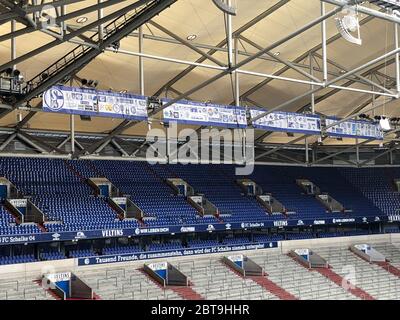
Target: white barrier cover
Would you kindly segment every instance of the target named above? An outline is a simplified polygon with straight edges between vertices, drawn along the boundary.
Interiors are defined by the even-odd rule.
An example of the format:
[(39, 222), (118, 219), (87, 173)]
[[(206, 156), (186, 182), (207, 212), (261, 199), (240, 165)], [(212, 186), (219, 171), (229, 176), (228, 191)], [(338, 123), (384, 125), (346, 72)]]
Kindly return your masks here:
[(386, 257), (378, 251), (369, 245), (367, 244), (358, 244), (354, 245), (355, 248), (363, 252), (370, 257), (370, 261), (375, 262), (382, 261), (386, 261)]
[(119, 205), (124, 204), (126, 204), (126, 198), (124, 197), (114, 197), (116, 198), (112, 198), (112, 199), (115, 203)]
[(167, 268), (167, 264), (168, 266), (167, 262), (160, 262), (158, 263), (151, 263), (147, 265), (151, 270), (155, 271), (162, 270), (166, 270)]
[(16, 207), (26, 207), (27, 205), (27, 199), (10, 199), (9, 202)]
[(69, 281), (71, 278), (71, 272), (64, 272), (64, 273), (46, 274), (45, 277), (47, 279), (54, 283), (60, 282), (63, 281)]
[(242, 255), (232, 255), (227, 257), (230, 261), (235, 262), (243, 262), (244, 258), (244, 256)]
[(271, 197), (268, 195), (260, 195), (259, 198), (264, 201), (266, 202), (270, 201)]
[(310, 251), (309, 249), (295, 249), (294, 251), (297, 255), (301, 256), (308, 261), (309, 261), (309, 257)]

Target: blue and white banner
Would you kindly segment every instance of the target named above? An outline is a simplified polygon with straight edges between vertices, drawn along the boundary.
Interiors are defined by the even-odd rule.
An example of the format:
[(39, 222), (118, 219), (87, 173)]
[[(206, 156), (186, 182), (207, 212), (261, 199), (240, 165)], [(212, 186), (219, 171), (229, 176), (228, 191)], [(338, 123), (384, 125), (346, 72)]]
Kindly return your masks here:
[[(174, 121), (181, 123), (199, 125), (209, 125), (232, 128), (247, 128), (246, 111), (244, 107), (222, 105), (210, 104), (188, 101), (180, 101), (168, 107), (163, 110), (163, 118), (165, 122)], [(171, 100), (165, 100), (162, 100), (164, 104)]]
[(346, 217), (340, 218), (312, 219), (297, 219), (269, 220), (253, 222), (229, 223), (201, 224), (197, 224), (181, 226), (177, 225), (160, 227), (145, 227), (130, 229), (115, 229), (93, 230), (77, 231), (53, 232), (44, 232), (35, 234), (17, 235), (0, 235), (0, 245), (20, 244), (24, 244), (44, 242), (52, 242), (78, 240), (107, 238), (124, 237), (134, 237), (148, 235), (177, 234), (191, 232), (214, 232), (230, 230), (240, 230), (257, 229), (277, 227), (313, 226), (314, 225), (336, 225), (347, 224), (396, 221), (400, 221), (400, 216), (388, 216), (383, 215), (379, 216), (358, 217), (350, 218)]
[(107, 264), (109, 263), (128, 262), (155, 259), (160, 259), (174, 257), (179, 257), (197, 255), (238, 251), (253, 250), (274, 248), (278, 247), (278, 242), (269, 242), (265, 243), (250, 244), (226, 246), (214, 246), (202, 248), (192, 248), (170, 251), (148, 252), (127, 254), (104, 256), (89, 257), (83, 258), (78, 258), (77, 261), (78, 266)]
[(143, 96), (139, 96), (131, 94), (97, 90), (88, 88), (81, 88), (61, 86), (54, 86), (43, 93), (43, 111), (71, 114), (120, 118), (132, 120), (144, 120), (148, 118), (147, 111), (147, 98)]
[[(378, 123), (373, 123), (365, 121), (357, 120), (349, 120), (329, 128), (326, 131), (329, 136), (338, 137), (360, 138), (363, 139), (372, 139), (383, 140), (383, 132), (380, 127)], [(326, 118), (326, 126), (329, 126), (341, 119), (334, 118)]]
[[(319, 115), (309, 115), (296, 113), (284, 112), (273, 112), (253, 122), (253, 127), (265, 130), (272, 131), (278, 131), (298, 133), (307, 134), (317, 134), (317, 135), (321, 133), (321, 123)], [(254, 118), (265, 112), (267, 110), (255, 109), (251, 109), (250, 114), (251, 118)]]

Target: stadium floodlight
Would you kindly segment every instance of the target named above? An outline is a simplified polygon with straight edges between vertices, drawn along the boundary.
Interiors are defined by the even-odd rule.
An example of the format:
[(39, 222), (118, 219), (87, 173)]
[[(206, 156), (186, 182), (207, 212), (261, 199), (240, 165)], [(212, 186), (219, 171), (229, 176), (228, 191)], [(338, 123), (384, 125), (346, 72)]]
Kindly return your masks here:
[[(336, 26), (339, 32), (345, 40), (349, 41), (348, 42), (360, 45), (362, 44), (362, 40), (360, 34), (360, 26), (358, 16), (354, 10), (347, 9), (342, 12), (338, 14), (335, 19), (336, 21)], [(356, 37), (351, 33), (356, 33), (358, 37)]]

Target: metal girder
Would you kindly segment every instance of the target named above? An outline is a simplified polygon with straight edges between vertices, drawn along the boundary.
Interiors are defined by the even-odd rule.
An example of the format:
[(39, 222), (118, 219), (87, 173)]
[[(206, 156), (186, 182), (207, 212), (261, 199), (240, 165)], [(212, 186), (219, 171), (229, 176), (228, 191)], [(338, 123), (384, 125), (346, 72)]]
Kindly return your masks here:
[[(41, 11), (44, 7), (51, 6), (55, 8), (79, 2), (83, 2), (86, 0), (62, 0), (58, 1), (55, 1), (32, 5), (28, 5), (24, 7), (20, 7), (26, 14), (30, 14), (35, 13)], [(9, 21), (9, 20), (17, 18), (19, 15), (16, 11), (11, 11), (0, 15), (0, 21)]]
[(0, 146), (0, 151), (3, 151), (9, 144), (11, 142), (18, 136), (16, 135), (18, 134), (14, 133), (10, 135), (9, 136)]
[(318, 163), (326, 160), (346, 152), (351, 151), (357, 147), (355, 146), (361, 146), (366, 144), (372, 141), (373, 140), (367, 140), (355, 145), (351, 146), (343, 150), (341, 150), (337, 152), (330, 154), (322, 158), (316, 159), (316, 160), (312, 162), (312, 164), (316, 164)]
[[(271, 77), (270, 79), (266, 79), (249, 89), (241, 95), (241, 98), (244, 99), (246, 98), (266, 85), (273, 80)], [(292, 63), (298, 63), (302, 61), (308, 57), (310, 53), (314, 53), (322, 48), (322, 44), (319, 44), (312, 48), (295, 59)], [(326, 40), (326, 44), (328, 45), (342, 38), (340, 34), (337, 34)], [(279, 76), (284, 73), (290, 69), (287, 65), (274, 73), (274, 75)], [(360, 21), (360, 26), (361, 26), (369, 22), (375, 18), (371, 16), (369, 16)]]
[(129, 155), (118, 143), (115, 139), (112, 139), (111, 141), (111, 145), (112, 143), (114, 147), (124, 156), (129, 156)]
[(84, 15), (91, 12), (106, 8), (110, 6), (112, 6), (116, 4), (125, 2), (128, 0), (109, 0), (102, 2), (77, 10), (55, 18), (55, 22), (58, 23)]
[[(76, 30), (68, 34), (61, 38), (56, 38), (55, 40), (35, 49), (30, 52), (20, 56), (12, 61), (10, 61), (0, 66), (0, 70), (3, 70), (13, 65), (24, 61), (34, 56), (42, 53), (54, 47), (72, 39), (91, 29), (93, 26), (97, 26), (100, 24), (119, 17), (129, 11), (136, 9), (138, 7), (150, 1), (143, 0), (139, 0), (133, 4), (112, 13), (100, 20), (95, 21)], [(105, 46), (104, 47), (102, 43), (102, 50), (104, 50)], [(154, 0), (155, 2), (158, 0)]]
[(187, 47), (193, 50), (207, 59), (222, 67), (225, 67), (226, 65), (217, 59), (213, 57), (209, 54), (199, 49), (188, 41), (180, 37), (166, 28), (157, 23), (153, 21), (149, 21), (149, 24), (155, 27), (166, 34), (175, 39)]
[[(38, 31), (48, 34), (60, 40), (63, 37), (60, 35), (56, 35), (55, 33), (47, 31), (47, 30), (39, 28), (34, 24), (32, 19), (26, 19), (27, 14), (23, 15), (22, 13), (20, 14), (14, 14), (16, 15), (15, 20), (22, 24), (23, 24), (27, 27), (25, 28), (8, 33), (0, 36), (0, 42), (19, 37), (19, 36)], [(81, 34), (80, 34), (76, 36), (84, 41), (88, 42), (88, 44), (94, 44), (95, 42)], [(66, 25), (66, 30), (70, 32), (72, 32), (77, 31), (67, 26)], [(74, 40), (68, 40), (71, 42)]]
[[(304, 76), (314, 81), (319, 82), (321, 81), (316, 77), (312, 75), (298, 67), (290, 61), (286, 61), (282, 59), (270, 52), (265, 53), (268, 55), (272, 58), (285, 65), (299, 73)], [(241, 39), (249, 44), (259, 50), (260, 50), (264, 49), (262, 47), (251, 40), (241, 35), (240, 38)]]
[(294, 139), (284, 144), (279, 145), (270, 150), (265, 152), (261, 154), (256, 156), (255, 159), (256, 160), (268, 155), (272, 154), (280, 150), (289, 145), (293, 144), (302, 140), (305, 140), (303, 139), (312, 135), (306, 135)]
[(22, 141), (23, 142), (29, 145), (38, 151), (42, 153), (48, 153), (48, 151), (42, 147), (38, 145), (34, 142), (28, 137), (23, 133), (20, 132), (16, 134), (16, 137)]
[(75, 156), (86, 153), (90, 154), (99, 152), (103, 149), (110, 143), (113, 138), (132, 126), (138, 122), (132, 121), (124, 120), (106, 136), (96, 143), (91, 146), (89, 147), (91, 148), (80, 150), (79, 154), (73, 155)]
[(15, 127), (16, 130), (18, 131), (20, 129), (30, 121), (36, 113), (35, 111), (30, 111)]
[[(303, 164), (305, 163), (301, 161), (292, 157), (287, 155), (280, 152), (275, 152), (274, 154), (282, 158), (290, 161), (291, 162), (299, 164)], [(270, 154), (268, 155), (266, 156), (270, 158), (271, 158), (271, 154)]]
[(17, 137), (21, 139), (25, 142), (30, 144), (34, 146), (40, 150), (44, 150), (44, 152), (55, 152), (61, 154), (67, 154), (67, 152), (56, 147), (37, 137), (27, 134), (26, 132), (18, 131), (17, 133)]
[(57, 148), (62, 148), (67, 142), (71, 140), (71, 136), (67, 136), (66, 138), (57, 145)]
[(370, 162), (375, 160), (386, 154), (391, 152), (400, 148), (400, 145), (395, 145), (389, 149), (377, 155), (373, 156), (373, 157), (362, 162), (358, 165), (361, 167), (369, 163)]
[[(356, 73), (355, 75), (354, 73), (354, 77), (358, 78), (367, 84), (380, 89), (385, 92), (393, 94), (393, 91), (369, 79), (361, 74)], [(336, 62), (331, 60), (332, 59), (327, 59), (327, 62), (333, 66), (345, 72), (347, 72), (350, 70)], [(323, 59), (323, 57), (316, 52), (314, 55), (315, 56), (321, 59)], [(391, 80), (395, 81), (395, 79), (388, 76)], [(368, 74), (371, 74), (371, 72), (367, 70)], [(385, 66), (387, 66), (387, 63), (385, 63)]]
[(136, 154), (138, 154), (148, 142), (146, 139), (142, 144), (131, 153), (131, 157), (136, 157)]
[[(361, 74), (362, 77), (365, 77), (376, 72), (386, 66), (388, 66), (394, 63), (396, 59), (391, 59), (389, 60), (384, 62), (368, 70)], [(315, 99), (315, 104), (317, 104), (326, 99), (341, 91), (342, 90), (338, 88), (334, 88), (325, 94)], [(355, 83), (354, 79), (349, 81), (343, 84), (343, 86), (347, 87)], [(305, 109), (309, 107), (310, 103), (298, 109), (297, 112), (301, 112)]]
[(156, 112), (158, 112), (166, 108), (180, 100), (185, 98), (189, 95), (205, 87), (226, 75), (235, 71), (236, 70), (268, 52), (281, 45), (290, 39), (297, 36), (307, 30), (318, 24), (322, 21), (336, 14), (341, 8), (330, 11), (327, 15), (321, 16), (300, 28), (294, 32), (270, 45), (256, 53), (252, 56), (245, 59), (241, 61), (237, 64), (231, 67), (212, 77), (200, 84), (187, 91), (177, 98), (173, 99), (159, 108)]
[[(251, 20), (241, 27), (234, 31), (232, 35), (234, 38), (250, 28), (266, 17), (270, 15), (289, 2), (291, 0), (281, 0), (263, 12), (256, 17)], [(152, 95), (158, 96), (165, 90), (170, 87), (174, 84), (193, 70), (197, 66), (190, 66), (181, 72), (165, 84), (158, 90)], [(226, 38), (217, 44), (217, 47), (222, 47), (228, 43)], [(216, 49), (212, 49), (206, 53), (209, 55), (214, 55), (217, 51)], [(204, 57), (200, 57), (195, 63), (202, 63), (207, 59)]]
[[(145, 58), (154, 59), (158, 60), (186, 64), (191, 66), (211, 68), (211, 65), (207, 65), (199, 63), (176, 59), (153, 55), (119, 49), (117, 53), (122, 54), (132, 55)], [(182, 44), (178, 41), (169, 37), (165, 37), (148, 34), (143, 34), (143, 39), (155, 41), (181, 45)], [(227, 48), (214, 46), (198, 43), (190, 43), (194, 46), (200, 49), (205, 49), (214, 50), (217, 52), (227, 52)], [(256, 59), (258, 59), (270, 62), (277, 62), (281, 63), (275, 57), (271, 57), (267, 54), (260, 57)], [(309, 66), (305, 64), (298, 62), (290, 62), (292, 65), (305, 70), (309, 70)], [(247, 51), (238, 50), (238, 55), (248, 57), (255, 54)], [(328, 70), (328, 74), (334, 76), (340, 75), (340, 73)], [(356, 81), (366, 85), (366, 82), (356, 78), (357, 77), (351, 77)], [(314, 71), (318, 72), (322, 72), (322, 69), (318, 66), (314, 66)], [(135, 37), (139, 37), (138, 33), (133, 32), (128, 36)], [(217, 67), (212, 65), (213, 68), (221, 70), (222, 69)], [(75, 30), (78, 28), (72, 27), (68, 27)], [(92, 32), (96, 32), (96, 29), (91, 29)], [(169, 91), (169, 88), (164, 90)], [(105, 49), (108, 50), (112, 49)]]

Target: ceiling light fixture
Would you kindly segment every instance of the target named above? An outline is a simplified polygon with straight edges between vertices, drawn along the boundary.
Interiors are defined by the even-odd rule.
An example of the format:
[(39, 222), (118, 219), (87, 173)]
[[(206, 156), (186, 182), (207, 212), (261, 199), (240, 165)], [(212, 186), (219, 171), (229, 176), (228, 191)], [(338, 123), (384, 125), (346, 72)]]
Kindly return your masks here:
[(189, 41), (192, 41), (196, 39), (197, 37), (197, 35), (193, 34), (189, 35), (188, 35), (186, 39)]
[(84, 16), (80, 17), (79, 16), (76, 20), (77, 23), (82, 24), (88, 21), (88, 18)]
[(353, 9), (348, 8), (337, 15), (335, 19), (337, 28), (339, 32), (345, 40), (353, 44), (362, 45), (362, 40), (360, 34), (360, 26), (357, 12)]
[(275, 56), (279, 56), (280, 54), (279, 50), (278, 52), (274, 52), (273, 55)]

